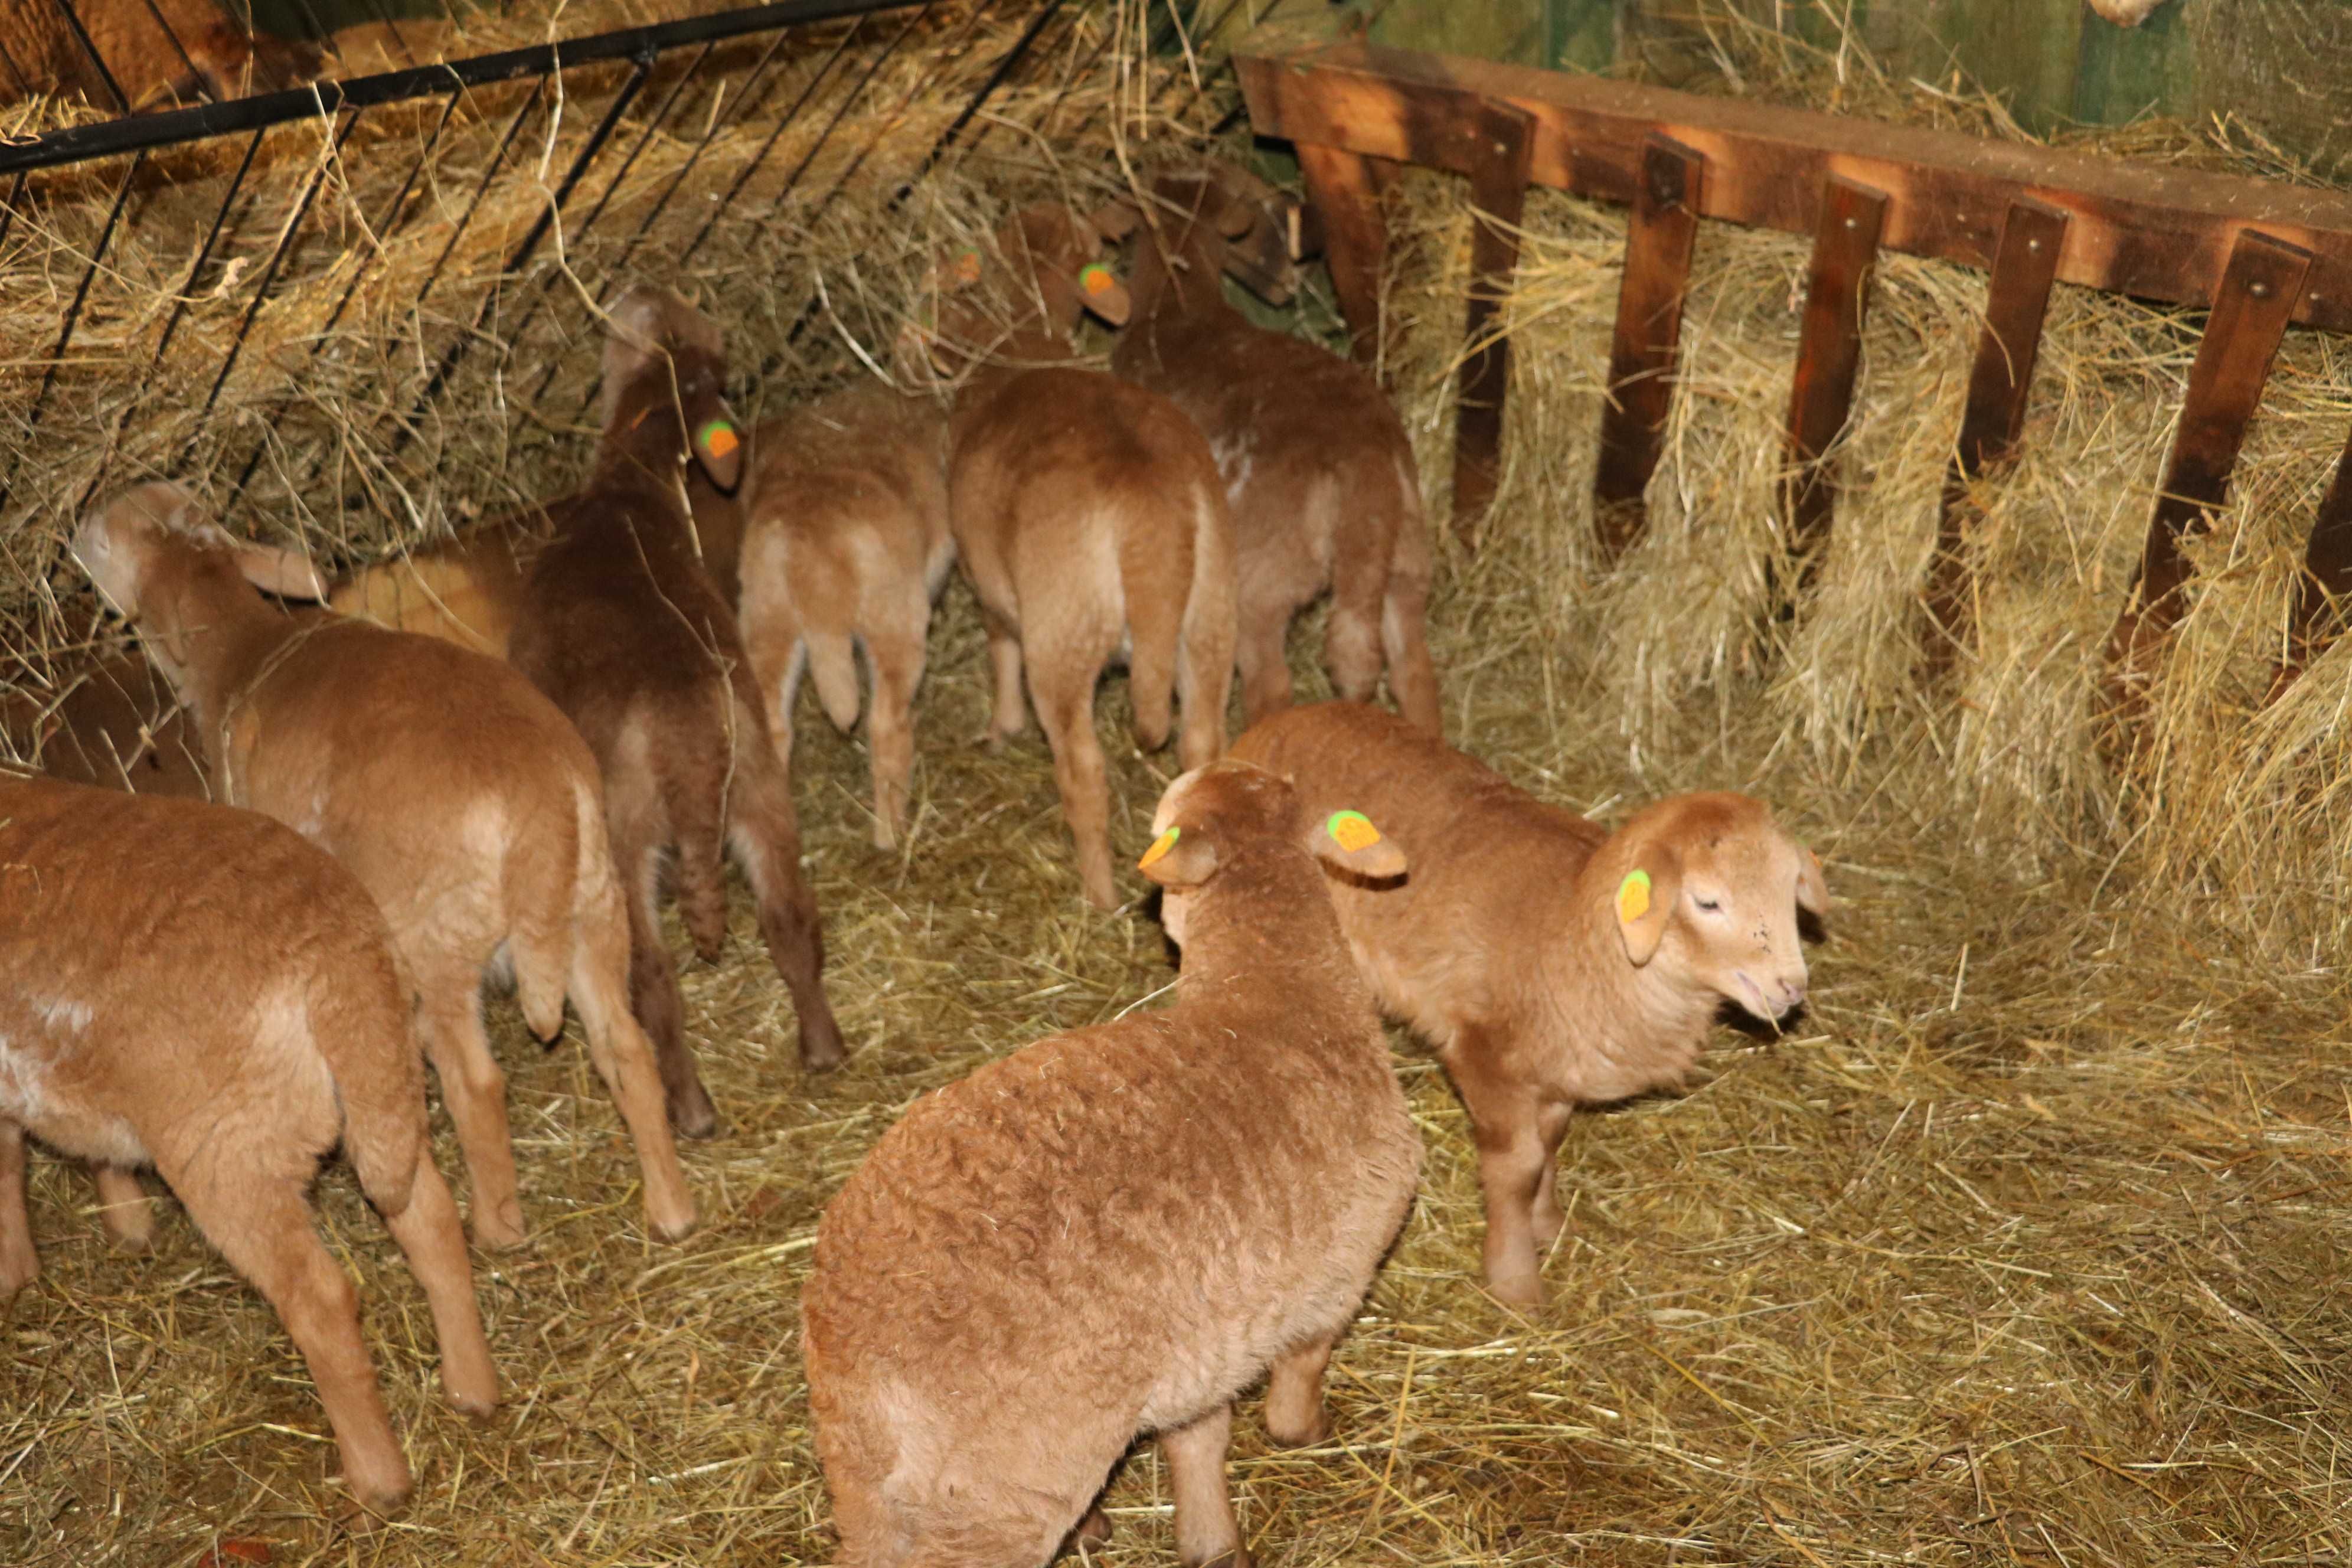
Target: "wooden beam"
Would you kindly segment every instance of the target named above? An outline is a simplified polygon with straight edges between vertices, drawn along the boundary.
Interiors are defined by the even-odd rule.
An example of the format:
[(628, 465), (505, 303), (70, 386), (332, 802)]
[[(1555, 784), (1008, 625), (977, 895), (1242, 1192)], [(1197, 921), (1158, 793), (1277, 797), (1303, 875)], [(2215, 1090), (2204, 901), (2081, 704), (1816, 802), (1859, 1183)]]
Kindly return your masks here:
[(1927, 595), (1929, 622), (1924, 629), (1925, 674), (1939, 677), (1974, 640), (1972, 578), (1968, 522), (1976, 509), (1968, 493), (1976, 480), (2011, 457), (2020, 436), (2054, 273), (2069, 219), (2064, 211), (2021, 198), (2007, 214), (1990, 282), (1985, 317), (1972, 369), (1958, 445), (1943, 493), (1937, 551), (1931, 562)]
[(2331, 485), (2315, 515), (2290, 618), (2286, 652), (2275, 673), (2270, 696), (2273, 700), (2344, 630), (2347, 612), (2352, 612), (2352, 437), (2348, 437)]
[(1678, 363), (1680, 319), (1687, 288), (1706, 162), (1696, 153), (1659, 133), (1645, 139), (1643, 177), (1631, 220), (1615, 325), (1595, 485), (1596, 527), (1604, 553), (1613, 558), (1633, 542), (1644, 526), (1644, 493), (1658, 459)]
[(2252, 226), (2312, 253), (2312, 268), (2294, 319), (2338, 331), (2352, 330), (2352, 195), (1808, 111), (1600, 79), (1384, 48), (1360, 40), (1330, 40), (1321, 17), (1259, 27), (1239, 44), (1236, 64), (1256, 133), (1468, 174), (1475, 164), (1471, 122), (1477, 103), (1500, 99), (1535, 116), (1532, 183), (1631, 205), (1637, 198), (1647, 137), (1660, 132), (1700, 153), (1709, 167), (1698, 216), (1795, 232), (1811, 232), (1824, 180), (1836, 174), (1894, 198), (1881, 244), (1893, 250), (1987, 266), (2009, 207), (2022, 196), (2066, 210), (2071, 218), (2054, 276), (2061, 281), (2200, 307), (2214, 298), (2238, 233)]
[(1381, 184), (1370, 159), (1322, 143), (1300, 142), (1296, 148), (1317, 220), (1318, 236), (1341, 312), (1349, 329), (1353, 358), (1370, 367), (1381, 364), (1383, 341), (1381, 282), (1386, 259), (1387, 234)]
[(2242, 234), (2232, 253), (2190, 372), (2179, 426), (2129, 597), (2108, 642), (2111, 706), (2127, 717), (2143, 700), (2166, 637), (2186, 610), (2184, 589), (2190, 567), (2179, 546), (2184, 536), (2210, 527), (2210, 514), (2225, 502), (2229, 479), (2281, 339), (2312, 268), (2310, 253), (2259, 232)]
[(1847, 423), (1858, 367), (1869, 279), (1888, 204), (1885, 195), (1833, 175), (1823, 196), (1811, 259), (1787, 425), (1789, 471), (1783, 482), (1783, 507), (1792, 552), (1811, 552), (1830, 521), (1835, 491), (1824, 458)]
[(1453, 521), (1458, 539), (1469, 546), (1477, 523), (1492, 503), (1499, 479), (1502, 430), (1508, 380), (1509, 342), (1497, 319), (1511, 289), (1518, 255), (1531, 137), (1530, 117), (1506, 105), (1488, 105), (1480, 111), (1479, 132), (1487, 154), (1472, 174), (1473, 230), (1469, 292), (1465, 330), (1465, 354), (1459, 373), (1453, 494)]

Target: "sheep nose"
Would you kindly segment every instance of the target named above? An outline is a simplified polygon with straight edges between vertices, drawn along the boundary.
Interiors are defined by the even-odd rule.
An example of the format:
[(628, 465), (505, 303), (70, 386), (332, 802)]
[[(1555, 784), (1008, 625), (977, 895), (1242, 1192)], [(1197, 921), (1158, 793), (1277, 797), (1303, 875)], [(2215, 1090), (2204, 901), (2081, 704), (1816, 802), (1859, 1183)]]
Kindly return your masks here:
[(1808, 990), (1808, 978), (1802, 974), (1792, 979), (1783, 978), (1780, 983), (1783, 1012), (1791, 1010), (1804, 1002)]

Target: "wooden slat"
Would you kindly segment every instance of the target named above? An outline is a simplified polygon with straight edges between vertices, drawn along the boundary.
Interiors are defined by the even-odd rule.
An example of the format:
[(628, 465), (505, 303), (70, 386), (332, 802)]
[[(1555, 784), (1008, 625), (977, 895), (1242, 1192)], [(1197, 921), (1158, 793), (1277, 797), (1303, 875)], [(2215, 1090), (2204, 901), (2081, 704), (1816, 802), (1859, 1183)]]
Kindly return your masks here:
[(2210, 514), (2226, 500), (2228, 481), (2275, 353), (2311, 269), (2311, 256), (2302, 248), (2251, 230), (2235, 246), (2192, 365), (2179, 426), (2130, 596), (2108, 642), (2111, 702), (2126, 713), (2140, 700), (2166, 636), (2186, 609), (2183, 589), (2190, 569), (2179, 543), (2188, 533), (2210, 528)]
[(1687, 287), (1705, 163), (1699, 154), (1661, 134), (1652, 134), (1644, 146), (1643, 175), (1632, 215), (1612, 343), (1608, 400), (1602, 410), (1600, 453), (1595, 480), (1596, 526), (1603, 551), (1612, 558), (1633, 542), (1644, 525), (1643, 495), (1656, 466), (1677, 367), (1680, 320)]
[(1324, 144), (1302, 142), (1297, 148), (1310, 201), (1318, 216), (1324, 255), (1338, 300), (1349, 330), (1353, 358), (1369, 366), (1380, 363), (1382, 331), (1381, 282), (1386, 257), (1387, 233), (1381, 185), (1374, 168), (1367, 158)]
[(1858, 366), (1870, 274), (1888, 203), (1883, 194), (1833, 176), (1823, 197), (1811, 259), (1787, 426), (1789, 471), (1783, 486), (1783, 505), (1793, 552), (1811, 552), (1828, 524), (1834, 502), (1834, 485), (1823, 458), (1847, 423)]
[(2348, 437), (2331, 485), (2315, 515), (2290, 619), (2286, 654), (2274, 676), (2271, 695), (2273, 699), (2344, 630), (2347, 613), (2352, 611), (2352, 437)]
[(1508, 380), (1509, 342), (1495, 322), (1511, 289), (1518, 254), (1531, 136), (1530, 117), (1507, 106), (1491, 105), (1482, 109), (1478, 127), (1487, 155), (1470, 177), (1474, 223), (1469, 293), (1465, 331), (1465, 356), (1459, 373), (1453, 494), (1453, 521), (1457, 535), (1466, 545), (1493, 500), (1499, 479), (1502, 430)]
[(1256, 133), (1469, 174), (1474, 164), (1468, 123), (1477, 102), (1499, 98), (1536, 116), (1532, 182), (1631, 205), (1638, 194), (1646, 138), (1660, 132), (1700, 153), (1709, 165), (1699, 216), (1801, 233), (1813, 229), (1823, 180), (1835, 174), (1894, 198), (1882, 244), (1894, 250), (1987, 266), (2010, 205), (2025, 196), (2067, 210), (2071, 219), (2055, 273), (2060, 281), (2198, 306), (2212, 299), (2237, 234), (2251, 225), (2313, 253), (2313, 270), (2294, 319), (2335, 330), (2352, 330), (2352, 195), (2053, 149), (1446, 56), (1421, 55), (1324, 36), (1323, 17), (1265, 25), (1243, 40), (1235, 58)]
[(2008, 213), (1990, 280), (1985, 319), (1974, 361), (1958, 445), (1943, 494), (1937, 542), (1927, 586), (1928, 626), (1924, 629), (1926, 667), (1929, 678), (1940, 675), (1974, 639), (1968, 521), (1975, 512), (1968, 492), (1974, 481), (2011, 456), (2021, 428), (2056, 263), (2069, 220), (2064, 212), (2038, 202), (2021, 200)]

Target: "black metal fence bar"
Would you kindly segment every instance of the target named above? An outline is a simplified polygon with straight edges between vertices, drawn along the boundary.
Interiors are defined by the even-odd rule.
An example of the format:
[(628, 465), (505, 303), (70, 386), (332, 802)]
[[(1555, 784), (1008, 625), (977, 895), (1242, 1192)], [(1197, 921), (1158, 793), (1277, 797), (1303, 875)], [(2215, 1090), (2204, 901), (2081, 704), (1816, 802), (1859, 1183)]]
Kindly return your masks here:
[(69, 0), (53, 0), (82, 50), (86, 54), (106, 88), (125, 113), (130, 113), (133, 106), (106, 64), (84, 26)]
[(454, 89), (473, 89), (603, 63), (632, 61), (643, 56), (772, 30), (908, 9), (919, 0), (782, 0), (776, 3), (335, 82), (325, 82), (215, 104), (57, 131), (22, 142), (0, 144), (0, 174), (50, 168), (330, 115), (341, 109), (358, 110), (431, 96)]

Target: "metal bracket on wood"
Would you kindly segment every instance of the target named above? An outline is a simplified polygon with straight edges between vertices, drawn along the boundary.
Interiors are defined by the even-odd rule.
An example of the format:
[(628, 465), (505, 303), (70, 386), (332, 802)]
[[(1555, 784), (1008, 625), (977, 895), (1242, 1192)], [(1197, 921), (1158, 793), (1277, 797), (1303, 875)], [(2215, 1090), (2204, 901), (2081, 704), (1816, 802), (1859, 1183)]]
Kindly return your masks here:
[(1453, 522), (1457, 536), (1468, 545), (1477, 522), (1491, 504), (1499, 480), (1501, 439), (1509, 367), (1509, 342), (1496, 320), (1509, 293), (1516, 267), (1534, 142), (1534, 116), (1499, 101), (1482, 103), (1474, 129), (1478, 154), (1471, 177), (1474, 227), (1465, 335), (1465, 353), (1459, 374), (1453, 495)]
[(1923, 676), (1938, 679), (1975, 640), (1973, 578), (1969, 524), (1976, 510), (1969, 496), (1971, 485), (2011, 457), (2021, 434), (2051, 289), (2070, 220), (2064, 210), (2023, 197), (2010, 205), (1996, 251), (1957, 448), (1942, 495), (1937, 542), (1927, 587), (1927, 624), (1923, 629)]
[(2309, 252), (2251, 228), (2241, 233), (2231, 255), (2189, 375), (2182, 413), (2138, 570), (2107, 646), (2109, 715), (2131, 718), (2143, 707), (2163, 645), (2186, 609), (2185, 587), (2191, 570), (2180, 543), (2190, 532), (2203, 532), (2226, 500), (2229, 479), (2284, 331), (2297, 305), (2313, 258)]
[(1811, 558), (1834, 507), (1834, 485), (1824, 458), (1848, 421), (1858, 367), (1869, 280), (1889, 200), (1885, 194), (1834, 174), (1823, 182), (1787, 424), (1788, 468), (1782, 485), (1782, 504), (1791, 554)]
[(1596, 529), (1603, 551), (1612, 559), (1635, 541), (1644, 525), (1643, 496), (1657, 463), (1678, 364), (1680, 320), (1687, 289), (1705, 170), (1702, 155), (1659, 132), (1647, 137), (1630, 226), (1614, 331), (1595, 483)]

